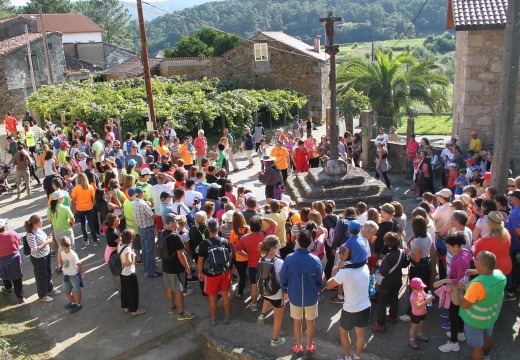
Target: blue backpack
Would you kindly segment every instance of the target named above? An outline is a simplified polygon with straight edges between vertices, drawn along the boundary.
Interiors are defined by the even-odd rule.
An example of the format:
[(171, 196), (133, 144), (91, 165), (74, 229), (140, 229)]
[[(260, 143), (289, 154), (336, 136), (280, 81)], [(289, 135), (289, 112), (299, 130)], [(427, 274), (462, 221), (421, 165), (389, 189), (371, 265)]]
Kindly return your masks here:
[(55, 138), (53, 141), (53, 148), (56, 149), (60, 149), (61, 147), (61, 140), (60, 142), (59, 138)]

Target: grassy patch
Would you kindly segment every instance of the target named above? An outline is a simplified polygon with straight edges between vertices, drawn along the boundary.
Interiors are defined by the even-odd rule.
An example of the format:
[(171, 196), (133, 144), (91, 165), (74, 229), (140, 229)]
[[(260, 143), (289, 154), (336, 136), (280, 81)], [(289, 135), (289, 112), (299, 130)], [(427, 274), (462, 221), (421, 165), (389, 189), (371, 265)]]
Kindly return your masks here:
[[(359, 42), (355, 43), (341, 44), (337, 58), (337, 62), (343, 62), (350, 58), (361, 57), (365, 58), (365, 54), (371, 53), (371, 42)], [(400, 41), (396, 48), (394, 46), (398, 40), (391, 40), (379, 41), (374, 43), (376, 48), (392, 49), (395, 55), (405, 52), (408, 47), (411, 53), (415, 47), (422, 46), (424, 43), (425, 38), (419, 38), (415, 39), (404, 39)]]
[[(414, 130), (416, 134), (425, 135), (450, 135), (452, 131), (452, 115), (440, 115), (436, 116), (432, 115), (424, 115), (422, 116), (418, 116), (415, 120)], [(407, 126), (405, 119), (403, 119), (401, 126), (398, 128), (397, 133), (400, 134), (406, 134)]]
[(50, 355), (47, 352), (52, 343), (44, 333), (38, 327), (39, 321), (37, 318), (33, 319), (30, 315), (27, 305), (21, 306), (12, 302), (15, 300), (14, 295), (7, 297), (0, 293), (0, 358), (5, 359), (49, 359)]

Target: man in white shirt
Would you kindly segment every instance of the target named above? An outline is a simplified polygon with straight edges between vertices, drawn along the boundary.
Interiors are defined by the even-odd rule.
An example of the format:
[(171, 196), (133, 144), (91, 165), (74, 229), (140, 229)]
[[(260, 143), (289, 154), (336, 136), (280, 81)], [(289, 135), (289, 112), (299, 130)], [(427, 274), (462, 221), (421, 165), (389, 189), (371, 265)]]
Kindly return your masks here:
[(372, 239), (376, 234), (379, 228), (379, 227), (374, 221), (370, 220), (366, 222), (365, 222), (358, 237), (364, 242), (366, 251), (367, 251), (367, 258), (370, 258), (371, 254), (370, 245), (369, 239)]
[[(161, 211), (161, 206), (162, 202), (161, 197), (161, 193), (165, 192), (171, 195), (175, 187), (175, 180), (170, 176), (164, 173), (159, 173), (157, 177), (157, 184), (152, 186), (149, 191), (150, 198), (152, 198), (155, 216), (155, 222), (157, 230), (160, 231), (164, 230), (164, 225), (162, 220)], [(171, 182), (166, 183), (168, 177)]]
[(370, 273), (367, 264), (360, 268), (346, 268), (339, 270), (337, 274), (327, 282), (326, 289), (333, 289), (339, 286), (343, 286), (345, 297), (341, 314), (339, 332), (340, 330), (340, 337), (345, 359), (351, 358), (351, 342), (349, 332), (354, 327), (357, 336), (356, 343), (355, 357), (359, 358), (365, 345), (365, 330), (368, 325), (371, 305), (368, 292)]
[(81, 168), (82, 172), (83, 172), (88, 169), (88, 166), (86, 162), (87, 158), (87, 154), (85, 152), (81, 152), (78, 154), (79, 160), (79, 165)]
[(454, 155), (451, 150), (452, 146), (452, 142), (448, 139), (449, 140), (445, 140), (445, 147), (442, 151), (440, 156), (440, 160), (443, 162), (444, 166), (443, 165), (442, 184), (443, 186), (447, 186), (447, 176), (449, 172), (449, 167), (448, 169), (449, 163), (451, 163), (452, 162)]
[(187, 191), (186, 189), (185, 195), (184, 204), (189, 207), (192, 207), (194, 202), (195, 198), (197, 198), (202, 201), (203, 197), (202, 193), (199, 192), (194, 190), (195, 186), (195, 183), (193, 179), (188, 179), (186, 182)]
[(380, 126), (378, 137), (377, 135), (375, 139), (375, 143), (376, 147), (379, 143), (384, 143), (385, 148), (386, 148), (389, 141), (389, 136), (385, 133), (385, 129), (381, 127)]

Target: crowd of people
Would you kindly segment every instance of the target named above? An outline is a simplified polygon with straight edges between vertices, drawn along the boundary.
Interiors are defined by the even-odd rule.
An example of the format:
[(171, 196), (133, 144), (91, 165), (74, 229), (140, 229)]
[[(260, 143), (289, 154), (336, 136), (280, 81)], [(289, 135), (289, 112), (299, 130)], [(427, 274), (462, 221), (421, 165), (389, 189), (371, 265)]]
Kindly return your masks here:
[[(231, 298), (243, 299), (247, 284), (251, 285), (249, 310), (258, 314), (257, 323), (263, 325), (270, 310), (274, 313), (271, 348), (287, 343), (281, 332), (285, 305), (289, 305), (294, 331), (293, 353), (316, 353), (315, 326), (320, 299), (325, 289), (335, 292), (331, 303), (341, 304), (340, 337), (343, 352), (337, 359), (359, 359), (366, 345), (366, 328), (370, 325), (374, 333), (385, 333), (388, 323), (410, 321), (408, 344), (414, 349), (427, 340), (427, 310), (433, 301), (439, 301), (448, 340), (438, 348), (442, 352), (459, 351), (461, 340), (472, 346), (472, 359), (484, 359), (491, 351), (493, 327), (504, 301), (515, 300), (520, 283), (520, 177), (510, 180), (507, 190), (489, 186), (490, 157), (477, 159), (480, 169), (469, 184), (449, 186), (450, 173), (444, 188), (434, 193), (431, 157), (425, 144), (415, 148), (412, 135), (407, 146), (411, 167), (417, 170), (420, 202), (415, 209), (405, 209), (397, 200), (372, 209), (362, 202), (341, 211), (332, 200), (314, 201), (311, 206), (292, 210), (290, 198), (283, 193), (283, 185), (291, 172), (304, 172), (318, 164), (331, 148), (326, 138), (318, 145), (312, 137), (312, 127), (306, 126), (311, 151), (302, 139), (303, 123), (295, 117), (292, 134), (278, 129), (274, 146), (269, 150), (262, 125), (246, 130), (240, 139), (250, 166), (254, 165), (253, 152), (257, 152), (262, 166), (257, 178), (265, 185), (265, 207), (249, 188), (232, 183), (228, 171), (240, 171), (233, 156), (233, 145), (237, 140), (225, 129), (215, 151), (210, 151), (203, 129), (194, 140), (188, 134), (180, 139), (167, 122), (149, 137), (144, 133), (135, 139), (132, 133), (121, 134), (113, 120), (108, 120), (103, 137), (77, 118), (71, 125), (58, 127), (47, 118), (44, 130), (28, 119), (22, 132), (7, 126), (16, 173), (19, 197), (22, 178), (30, 195), (30, 168), (42, 164), (45, 177), (42, 183), (48, 198), (47, 220), (51, 225), (50, 231), (44, 231), (42, 217), (33, 214), (24, 224), (25, 235), (8, 229), (8, 219), (0, 218), (0, 275), (5, 295), (13, 292), (21, 303), (25, 302), (21, 269), (20, 242), (33, 267), (39, 300), (52, 303), (63, 290), (67, 297), (65, 308), (73, 314), (83, 309), (81, 295), (83, 268), (77, 253), (80, 247), (72, 227), (80, 221), (83, 246), (105, 246), (104, 258), (114, 277), (114, 286), (121, 296), (121, 310), (137, 317), (147, 311), (140, 306), (138, 275), (140, 265), (147, 279), (163, 278), (169, 313), (180, 321), (194, 319), (188, 296), (198, 288), (207, 301), (212, 325), (230, 324), (233, 310)], [(390, 189), (387, 138), (383, 128), (376, 140), (378, 148), (377, 169)], [(359, 166), (360, 138), (349, 133), (340, 139), (339, 153)], [(405, 284), (409, 290), (409, 305), (399, 310), (399, 292)], [(53, 285), (52, 256), (56, 256), (54, 272), (64, 275), (61, 291)], [(440, 156), (459, 164), (460, 149)], [(349, 331), (354, 329), (357, 336), (353, 353)], [(222, 301), (223, 317), (218, 316), (218, 301)], [(408, 269), (407, 283), (403, 284), (403, 269)], [(411, 223), (412, 234), (406, 234), (407, 223)]]

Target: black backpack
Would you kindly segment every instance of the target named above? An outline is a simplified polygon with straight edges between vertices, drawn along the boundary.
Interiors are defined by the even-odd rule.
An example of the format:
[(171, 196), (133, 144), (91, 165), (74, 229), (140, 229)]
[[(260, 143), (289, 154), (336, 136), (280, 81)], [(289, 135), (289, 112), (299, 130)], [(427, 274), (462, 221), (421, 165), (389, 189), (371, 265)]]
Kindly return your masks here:
[[(157, 242), (155, 244), (154, 248), (154, 252), (157, 257), (162, 260), (169, 260), (177, 253), (171, 254), (169, 252), (168, 247), (166, 241), (166, 237), (164, 234), (164, 230), (159, 233), (159, 234)], [(169, 234), (173, 236), (173, 233)]]
[(23, 239), (23, 252), (25, 256), (29, 256), (31, 254), (31, 250), (29, 245), (27, 241), (27, 236), (23, 236), (22, 241)]
[(122, 273), (123, 268), (120, 256), (123, 251), (128, 247), (128, 245), (124, 245), (120, 252), (116, 251), (113, 251), (110, 256), (109, 259), (108, 263), (109, 269), (113, 276), (118, 276)]
[(226, 273), (230, 269), (231, 261), (231, 255), (229, 250), (222, 242), (221, 238), (215, 238), (219, 243), (214, 243), (209, 239), (205, 239), (209, 244), (208, 252), (208, 256), (204, 262), (204, 272), (211, 276), (215, 276), (220, 275)]
[(270, 261), (264, 258), (261, 258), (257, 266), (257, 284), (258, 293), (264, 296), (273, 296), (278, 292), (280, 288), (280, 284), (277, 282), (276, 277), (275, 264), (276, 258), (274, 258)]

